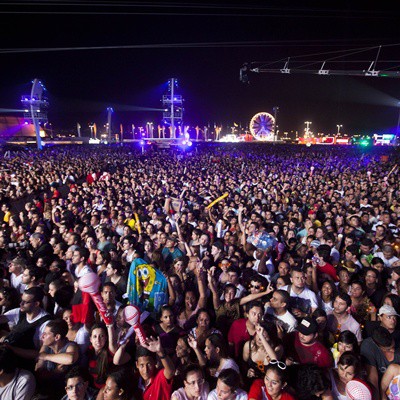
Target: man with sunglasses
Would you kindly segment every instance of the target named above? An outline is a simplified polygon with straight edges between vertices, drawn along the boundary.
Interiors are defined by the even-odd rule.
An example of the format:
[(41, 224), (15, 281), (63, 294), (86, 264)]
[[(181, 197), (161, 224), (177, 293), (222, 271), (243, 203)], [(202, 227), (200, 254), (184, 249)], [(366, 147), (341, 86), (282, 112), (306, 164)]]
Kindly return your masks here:
[[(39, 287), (32, 287), (24, 291), (19, 308), (12, 309), (0, 317), (0, 323), (10, 323), (13, 327), (10, 333), (5, 337), (0, 340), (7, 343), (16, 356), (31, 360), (31, 369), (34, 365), (34, 361), (40, 347), (40, 339), (44, 332), (45, 328), (51, 317), (41, 306), (44, 295), (43, 289)], [(24, 368), (28, 368), (27, 363), (24, 363)]]

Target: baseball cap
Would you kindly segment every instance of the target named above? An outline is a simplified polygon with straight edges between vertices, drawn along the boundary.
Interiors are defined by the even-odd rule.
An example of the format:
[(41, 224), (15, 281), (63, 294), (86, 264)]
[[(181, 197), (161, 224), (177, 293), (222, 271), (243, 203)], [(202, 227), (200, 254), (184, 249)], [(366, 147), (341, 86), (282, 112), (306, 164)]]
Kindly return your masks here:
[(360, 380), (356, 379), (349, 381), (346, 385), (345, 390), (347, 399), (354, 400), (372, 400), (372, 393), (370, 389), (367, 385), (367, 384)]
[(300, 322), (295, 329), (304, 335), (310, 335), (316, 333), (318, 330), (318, 325), (315, 319), (311, 317), (304, 317)]
[(379, 315), (384, 315), (382, 314), (389, 315), (394, 315), (399, 316), (399, 315), (393, 307), (389, 305), (385, 304), (384, 305), (380, 307), (378, 314)]
[(311, 247), (315, 247), (318, 248), (321, 244), (319, 240), (312, 240), (310, 244)]

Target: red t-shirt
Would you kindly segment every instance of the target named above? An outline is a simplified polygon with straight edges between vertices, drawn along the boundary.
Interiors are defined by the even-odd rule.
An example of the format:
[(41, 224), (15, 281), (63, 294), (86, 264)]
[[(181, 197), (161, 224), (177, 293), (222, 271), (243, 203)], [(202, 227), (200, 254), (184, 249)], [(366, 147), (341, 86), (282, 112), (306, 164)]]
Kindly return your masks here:
[[(248, 399), (251, 400), (253, 399), (258, 400), (272, 400), (272, 397), (267, 393), (263, 379), (257, 379), (253, 381), (252, 385), (248, 394)], [(295, 400), (295, 398), (290, 394), (285, 391), (281, 392), (281, 396), (280, 400)]]
[(337, 276), (336, 270), (334, 266), (328, 263), (327, 262), (324, 266), (318, 265), (317, 266), (317, 271), (328, 275), (335, 281), (333, 282), (338, 282), (339, 280)]
[(153, 379), (151, 379), (151, 383), (147, 386), (142, 396), (143, 400), (170, 400), (172, 392), (173, 379), (167, 380), (164, 374), (164, 369), (160, 369)]
[[(90, 375), (93, 377), (93, 382), (94, 386), (98, 389), (101, 389), (105, 384), (106, 380), (106, 376), (100, 377), (97, 372), (97, 368), (98, 358), (95, 353), (93, 346), (90, 345), (88, 349), (88, 366)], [(114, 365), (113, 362), (113, 358), (114, 354), (107, 350), (107, 360), (108, 370)]]
[(295, 359), (302, 364), (315, 364), (321, 368), (328, 368), (333, 366), (333, 360), (331, 352), (321, 343), (318, 341), (314, 342), (311, 346), (306, 346), (301, 343), (299, 339), (299, 332), (294, 332), (288, 335), (289, 342), (290, 347), (294, 353)]
[(234, 345), (234, 351), (235, 357), (239, 357), (242, 353), (242, 347), (246, 341), (250, 340), (250, 336), (247, 330), (246, 321), (248, 320), (244, 318), (241, 318), (234, 321), (231, 326), (228, 335), (228, 342)]

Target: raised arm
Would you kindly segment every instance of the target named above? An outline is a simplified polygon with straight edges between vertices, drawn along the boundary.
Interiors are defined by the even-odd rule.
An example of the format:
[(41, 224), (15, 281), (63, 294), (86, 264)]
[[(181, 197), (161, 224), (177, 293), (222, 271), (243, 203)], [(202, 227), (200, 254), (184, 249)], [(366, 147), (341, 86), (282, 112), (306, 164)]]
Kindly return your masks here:
[(221, 301), (220, 301), (215, 281), (211, 272), (212, 271), (208, 271), (207, 276), (208, 281), (210, 290), (211, 290), (213, 298), (213, 302), (214, 310), (216, 310), (220, 307), (221, 303)]
[(245, 225), (243, 223), (243, 211), (244, 209), (242, 204), (240, 204), (238, 208), (238, 223), (240, 228), (242, 232), (245, 232)]
[(199, 297), (198, 306), (199, 308), (203, 308), (206, 307), (207, 299), (206, 291), (206, 287), (205, 282), (204, 275), (200, 268), (197, 275), (198, 277), (198, 281)]
[(114, 365), (118, 365), (117, 366), (126, 364), (127, 363), (131, 360), (131, 358), (130, 354), (126, 352), (126, 348), (128, 341), (127, 342), (121, 345), (117, 350), (114, 355), (113, 360)]
[(380, 388), (381, 394), (381, 398), (382, 400), (386, 400), (387, 399), (386, 392), (392, 379), (396, 376), (400, 374), (400, 365), (398, 364), (390, 364), (383, 375), (381, 381)]
[(165, 211), (166, 215), (170, 215), (169, 214), (171, 208), (170, 206), (171, 202), (171, 198), (170, 197), (166, 197), (164, 205), (164, 213)]
[(108, 345), (109, 351), (113, 354), (115, 354), (117, 350), (117, 339), (115, 329), (113, 324), (109, 325), (107, 325), (108, 339)]
[(274, 291), (274, 288), (273, 288), (271, 283), (269, 283), (265, 291), (258, 293), (250, 294), (240, 299), (240, 305), (243, 305), (251, 301), (256, 300)]
[(256, 328), (256, 333), (259, 338), (260, 339), (265, 350), (267, 354), (270, 359), (277, 359), (277, 355), (275, 351), (271, 346), (264, 336), (265, 331), (263, 327), (260, 325), (259, 324)]
[(194, 351), (198, 360), (200, 366), (203, 367), (206, 365), (206, 359), (204, 355), (200, 349), (198, 348), (198, 344), (196, 339), (193, 336), (189, 335), (188, 339), (188, 343), (189, 345)]
[(172, 379), (174, 376), (176, 368), (175, 368), (174, 364), (169, 356), (165, 352), (161, 345), (159, 336), (157, 339), (152, 338), (148, 338), (146, 343), (143, 346), (149, 350), (157, 354), (160, 359), (164, 369), (164, 375), (167, 380)]
[(167, 281), (168, 287), (169, 298), (168, 303), (171, 307), (172, 306), (175, 304), (176, 298), (176, 294), (171, 282), (169, 276), (165, 276)]
[(270, 252), (271, 251), (267, 250), (263, 252), (258, 266), (258, 272), (261, 274), (265, 275), (269, 274), (269, 272), (266, 266), (266, 262), (270, 255)]
[(217, 221), (216, 220), (212, 214), (212, 208), (209, 208), (208, 211), (208, 215), (212, 224), (216, 225)]

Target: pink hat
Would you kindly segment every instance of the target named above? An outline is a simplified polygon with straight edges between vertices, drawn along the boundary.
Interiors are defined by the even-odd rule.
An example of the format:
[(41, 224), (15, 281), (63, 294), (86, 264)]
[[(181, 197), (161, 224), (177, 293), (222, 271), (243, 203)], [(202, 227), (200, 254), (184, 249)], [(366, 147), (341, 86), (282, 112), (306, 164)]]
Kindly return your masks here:
[(361, 380), (356, 379), (349, 381), (346, 385), (345, 390), (347, 398), (347, 399), (354, 400), (372, 400), (372, 394), (371, 390), (367, 385), (366, 383)]

